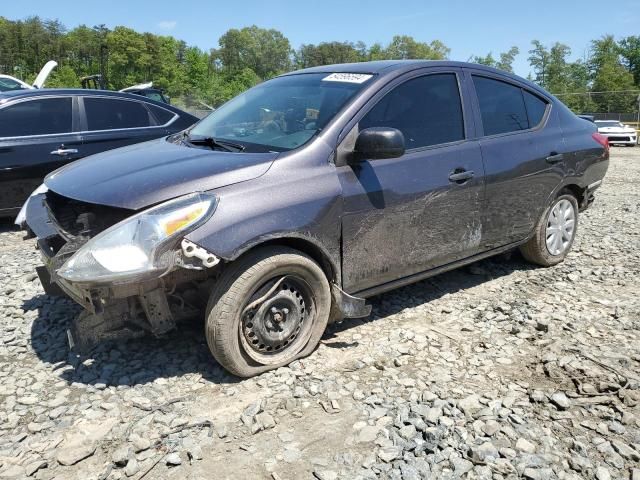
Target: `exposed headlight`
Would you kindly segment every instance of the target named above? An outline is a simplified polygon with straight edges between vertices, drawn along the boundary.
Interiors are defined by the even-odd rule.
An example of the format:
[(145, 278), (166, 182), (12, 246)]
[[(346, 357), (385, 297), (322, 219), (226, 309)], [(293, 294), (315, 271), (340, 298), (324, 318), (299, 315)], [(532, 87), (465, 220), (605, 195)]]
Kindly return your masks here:
[(109, 228), (87, 242), (57, 271), (58, 275), (67, 280), (78, 283), (123, 283), (142, 278), (150, 274), (161, 275), (174, 265), (175, 257), (172, 250), (178, 241), (178, 237), (198, 227), (211, 216), (217, 204), (217, 198), (211, 194), (196, 193), (169, 201), (135, 215)]

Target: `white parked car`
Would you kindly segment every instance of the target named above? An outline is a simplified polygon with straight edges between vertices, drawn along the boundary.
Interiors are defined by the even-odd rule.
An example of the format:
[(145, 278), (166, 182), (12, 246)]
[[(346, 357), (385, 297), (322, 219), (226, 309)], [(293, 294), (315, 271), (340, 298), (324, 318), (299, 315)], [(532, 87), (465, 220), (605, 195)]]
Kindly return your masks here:
[(17, 90), (26, 89), (32, 89), (32, 86), (14, 77), (7, 75), (0, 74), (0, 92)]
[(638, 138), (636, 130), (632, 127), (624, 124), (618, 121), (610, 120), (596, 120), (595, 122), (598, 128), (599, 133), (608, 138), (610, 144), (620, 144), (632, 146), (636, 146)]
[(24, 89), (42, 88), (51, 72), (58, 64), (57, 61), (49, 60), (41, 70), (31, 86), (29, 84), (19, 79), (9, 75), (0, 74), (0, 92)]

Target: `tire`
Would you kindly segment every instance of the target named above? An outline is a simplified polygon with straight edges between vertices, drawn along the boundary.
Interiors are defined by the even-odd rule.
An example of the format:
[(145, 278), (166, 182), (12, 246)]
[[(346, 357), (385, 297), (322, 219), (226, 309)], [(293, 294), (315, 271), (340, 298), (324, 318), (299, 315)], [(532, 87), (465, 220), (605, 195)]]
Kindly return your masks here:
[[(574, 195), (566, 191), (562, 191), (544, 212), (541, 218), (536, 226), (534, 236), (526, 243), (519, 248), (525, 259), (532, 263), (546, 267), (555, 265), (563, 261), (570, 250), (572, 246), (577, 232), (578, 224), (578, 205), (577, 200)], [(552, 247), (548, 247), (547, 242), (547, 235), (552, 236), (554, 231), (550, 222), (554, 221), (552, 218), (554, 210), (559, 204), (567, 208), (571, 207), (572, 211), (573, 227), (571, 231), (570, 238), (565, 241), (565, 236), (561, 236), (559, 244), (552, 241)], [(565, 229), (556, 229), (559, 231), (566, 233)], [(565, 218), (565, 226), (569, 224)]]
[(288, 364), (313, 352), (326, 328), (331, 309), (331, 297), (329, 283), (323, 271), (315, 261), (303, 253), (287, 247), (264, 247), (249, 252), (231, 264), (222, 274), (212, 292), (207, 307), (205, 330), (208, 345), (215, 359), (229, 372), (240, 377), (250, 377)]

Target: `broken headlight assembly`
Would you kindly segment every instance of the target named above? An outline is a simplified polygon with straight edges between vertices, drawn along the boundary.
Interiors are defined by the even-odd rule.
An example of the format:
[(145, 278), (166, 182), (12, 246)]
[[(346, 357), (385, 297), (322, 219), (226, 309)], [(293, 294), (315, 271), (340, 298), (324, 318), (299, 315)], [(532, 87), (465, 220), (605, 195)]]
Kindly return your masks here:
[(176, 253), (174, 249), (180, 237), (202, 225), (213, 213), (218, 202), (214, 194), (196, 193), (165, 202), (126, 219), (107, 229), (91, 239), (69, 258), (56, 273), (61, 277), (73, 283), (126, 283), (148, 277), (156, 277), (165, 273), (176, 264)]

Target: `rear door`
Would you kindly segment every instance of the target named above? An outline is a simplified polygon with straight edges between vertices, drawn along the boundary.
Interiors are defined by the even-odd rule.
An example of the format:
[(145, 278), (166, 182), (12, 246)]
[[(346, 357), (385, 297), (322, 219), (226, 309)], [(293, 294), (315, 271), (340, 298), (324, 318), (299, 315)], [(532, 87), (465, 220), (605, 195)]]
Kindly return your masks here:
[(531, 233), (548, 201), (551, 194), (563, 178), (566, 149), (557, 117), (550, 101), (538, 93), (506, 77), (472, 69), (465, 69), (471, 86), (470, 91), (475, 92), (474, 107), (481, 137), (479, 141), (486, 172), (486, 206), (483, 217), (482, 249), (487, 250), (523, 240)]
[(81, 140), (78, 129), (76, 101), (72, 96), (45, 96), (16, 101), (0, 108), (0, 216), (13, 215), (18, 210), (33, 190), (39, 186), (48, 173), (82, 156)]
[(83, 96), (80, 103), (83, 149), (89, 155), (165, 136), (168, 130), (164, 125), (172, 121), (176, 115), (168, 110), (148, 104), (142, 100), (104, 96)]
[(375, 97), (340, 146), (339, 155), (350, 148), (358, 132), (368, 127), (392, 127), (404, 132), (407, 152), (399, 158), (364, 161), (356, 165), (338, 165), (337, 169), (343, 192), (344, 212), (342, 224), (343, 234), (343, 283), (345, 290), (351, 293), (358, 292), (473, 255), (477, 252), (480, 241), (480, 222), (484, 188), (484, 174), (478, 141), (473, 140), (472, 126), (464, 120), (469, 106), (461, 98), (461, 78), (457, 69), (430, 69), (426, 71), (411, 73), (388, 86)]

